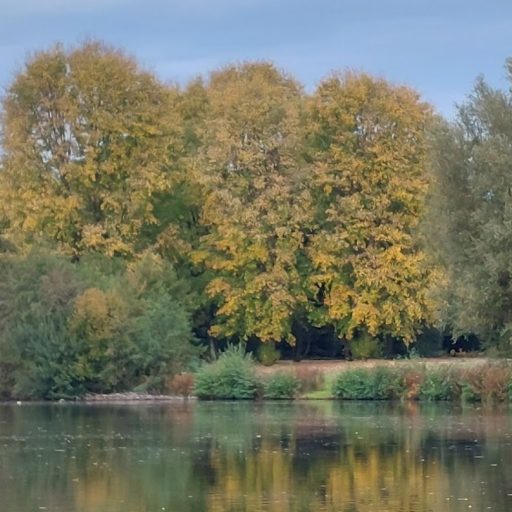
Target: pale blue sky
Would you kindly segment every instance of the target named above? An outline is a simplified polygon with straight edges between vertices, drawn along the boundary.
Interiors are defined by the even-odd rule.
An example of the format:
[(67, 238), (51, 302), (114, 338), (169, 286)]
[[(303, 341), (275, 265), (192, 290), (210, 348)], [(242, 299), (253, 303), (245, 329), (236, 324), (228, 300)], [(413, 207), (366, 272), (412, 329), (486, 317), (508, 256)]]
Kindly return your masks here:
[(483, 73), (492, 85), (506, 87), (504, 61), (512, 52), (512, 0), (144, 0), (0, 0), (0, 86), (5, 87), (31, 51), (48, 47), (56, 42), (76, 43), (87, 38), (97, 38), (125, 49), (164, 80), (183, 83), (192, 77), (229, 62), (251, 59), (269, 59), (292, 73), (311, 90), (319, 80), (334, 70), (348, 68), (364, 70), (416, 88), (444, 114), (452, 115), (454, 103), (462, 101), (479, 73)]

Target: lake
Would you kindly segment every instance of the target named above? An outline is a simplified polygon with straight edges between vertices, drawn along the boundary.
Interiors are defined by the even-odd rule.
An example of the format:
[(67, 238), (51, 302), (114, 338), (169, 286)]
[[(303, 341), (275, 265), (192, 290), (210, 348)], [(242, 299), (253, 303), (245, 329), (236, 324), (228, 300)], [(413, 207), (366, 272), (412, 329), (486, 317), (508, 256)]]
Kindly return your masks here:
[(507, 408), (459, 407), (449, 404), (340, 403), (327, 401), (309, 402), (222, 403), (54, 404), (0, 405), (0, 512), (64, 511), (69, 512), (202, 512), (260, 512), (346, 512), (487, 511), (503, 512), (512, 510), (512, 412)]

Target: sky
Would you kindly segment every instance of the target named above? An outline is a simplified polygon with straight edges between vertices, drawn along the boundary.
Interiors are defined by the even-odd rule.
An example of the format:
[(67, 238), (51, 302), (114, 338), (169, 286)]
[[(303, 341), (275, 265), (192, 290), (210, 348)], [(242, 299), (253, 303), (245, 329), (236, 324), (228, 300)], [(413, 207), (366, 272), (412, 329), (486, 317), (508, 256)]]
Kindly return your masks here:
[(78, 44), (87, 39), (98, 39), (123, 48), (165, 81), (182, 83), (228, 63), (249, 60), (270, 60), (299, 79), (310, 92), (320, 80), (336, 70), (350, 69), (369, 72), (394, 82), (414, 87), (444, 115), (453, 117), (456, 103), (461, 103), (470, 91), (477, 76), (481, 74), (495, 87), (507, 88), (505, 61), (512, 53), (512, 0), (0, 0), (0, 86), (4, 91), (30, 54), (59, 42), (69, 45)]

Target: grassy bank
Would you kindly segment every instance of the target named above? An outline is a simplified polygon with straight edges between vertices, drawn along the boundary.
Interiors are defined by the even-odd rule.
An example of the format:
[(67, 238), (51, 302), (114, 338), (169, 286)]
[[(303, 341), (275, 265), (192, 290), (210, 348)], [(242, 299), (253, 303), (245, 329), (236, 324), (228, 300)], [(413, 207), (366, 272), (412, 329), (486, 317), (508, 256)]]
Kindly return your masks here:
[(461, 401), (466, 402), (499, 402), (512, 401), (512, 364), (507, 360), (467, 360), (389, 361), (357, 363), (347, 362), (335, 365), (326, 365), (322, 368), (322, 364), (296, 365), (291, 364), (269, 369), (258, 367), (251, 358), (238, 349), (231, 349), (213, 363), (204, 366), (195, 376), (193, 391), (200, 399), (296, 399), (387, 400)]

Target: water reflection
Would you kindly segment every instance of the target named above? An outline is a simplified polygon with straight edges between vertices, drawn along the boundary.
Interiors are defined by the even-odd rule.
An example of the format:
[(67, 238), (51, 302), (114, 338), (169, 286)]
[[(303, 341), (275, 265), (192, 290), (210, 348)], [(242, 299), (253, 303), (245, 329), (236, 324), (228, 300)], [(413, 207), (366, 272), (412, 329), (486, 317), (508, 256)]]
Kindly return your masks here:
[(37, 510), (76, 512), (145, 512), (161, 510), (184, 512), (264, 511), (269, 512), (341, 511), (345, 512), (478, 511), (492, 510), (502, 512), (512, 509), (512, 476), (506, 464), (512, 457), (511, 434), (512, 414), (506, 409), (490, 411), (478, 408), (456, 409), (448, 405), (304, 402), (300, 403), (211, 403), (163, 405), (54, 405), (0, 406), (0, 482), (1, 510), (8, 512), (31, 512)]

